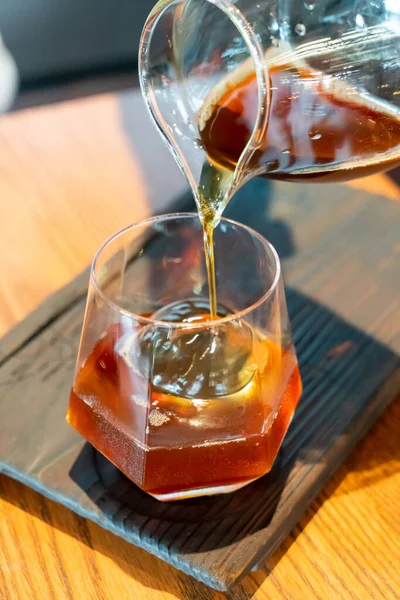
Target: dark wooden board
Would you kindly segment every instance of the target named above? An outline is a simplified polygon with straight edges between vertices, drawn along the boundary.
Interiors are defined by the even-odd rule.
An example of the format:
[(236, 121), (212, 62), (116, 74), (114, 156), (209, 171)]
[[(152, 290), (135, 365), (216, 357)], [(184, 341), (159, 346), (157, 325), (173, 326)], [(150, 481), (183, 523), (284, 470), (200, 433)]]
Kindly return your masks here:
[(288, 185), (254, 181), (238, 193), (226, 213), (255, 227), (275, 244), (283, 260), (288, 301), (304, 384), (304, 394), (272, 473), (231, 495), (198, 499), (164, 505), (142, 493), (69, 427), (64, 421), (83, 315), (87, 272), (49, 299), (0, 342), (0, 470), (17, 479), (217, 589), (226, 590), (270, 555), (288, 534), (322, 486), (400, 390), (400, 206), (395, 202), (337, 185)]

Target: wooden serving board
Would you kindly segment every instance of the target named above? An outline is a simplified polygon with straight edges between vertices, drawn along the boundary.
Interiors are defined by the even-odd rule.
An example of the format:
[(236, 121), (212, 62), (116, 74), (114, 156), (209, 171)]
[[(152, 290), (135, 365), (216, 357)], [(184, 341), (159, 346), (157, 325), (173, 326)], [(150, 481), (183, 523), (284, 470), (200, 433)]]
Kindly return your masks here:
[(158, 503), (134, 486), (66, 424), (65, 417), (85, 304), (87, 271), (46, 301), (36, 311), (0, 341), (0, 470), (161, 558), (212, 587), (226, 590), (270, 555), (291, 530), (322, 486), (400, 390), (400, 206), (395, 202), (338, 185), (292, 185), (253, 181), (237, 194), (226, 214), (252, 226), (272, 240), (283, 260), (288, 302), (305, 391), (272, 473), (233, 494), (165, 504)]

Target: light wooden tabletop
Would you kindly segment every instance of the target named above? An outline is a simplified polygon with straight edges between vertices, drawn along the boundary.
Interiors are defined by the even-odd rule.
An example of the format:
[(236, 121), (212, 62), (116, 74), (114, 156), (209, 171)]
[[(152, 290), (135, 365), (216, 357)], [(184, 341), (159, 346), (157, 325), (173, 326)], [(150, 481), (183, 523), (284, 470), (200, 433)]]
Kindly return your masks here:
[[(0, 119), (0, 336), (24, 317), (50, 293), (67, 283), (88, 264), (100, 243), (115, 230), (140, 219), (160, 208), (185, 190), (183, 180), (146, 120), (136, 94), (106, 95), (7, 115)], [(400, 400), (393, 404), (313, 503), (296, 528), (262, 570), (247, 576), (230, 596), (233, 600), (315, 599), (392, 599), (400, 597)], [(221, 600), (225, 595), (209, 589), (180, 572), (5, 476), (0, 476), (0, 600), (92, 600)], [(396, 199), (400, 199), (400, 190), (386, 175), (378, 175), (352, 184)]]

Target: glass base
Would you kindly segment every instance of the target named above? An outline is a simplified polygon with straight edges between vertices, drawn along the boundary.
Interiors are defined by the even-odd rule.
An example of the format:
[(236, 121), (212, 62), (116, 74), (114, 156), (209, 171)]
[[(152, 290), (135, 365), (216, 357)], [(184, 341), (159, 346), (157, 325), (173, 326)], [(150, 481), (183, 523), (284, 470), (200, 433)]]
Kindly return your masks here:
[(221, 494), (226, 494), (234, 492), (242, 488), (256, 480), (259, 477), (235, 484), (201, 488), (189, 490), (185, 490), (163, 494), (152, 493), (147, 491), (148, 494), (160, 501), (166, 502), (206, 496)]

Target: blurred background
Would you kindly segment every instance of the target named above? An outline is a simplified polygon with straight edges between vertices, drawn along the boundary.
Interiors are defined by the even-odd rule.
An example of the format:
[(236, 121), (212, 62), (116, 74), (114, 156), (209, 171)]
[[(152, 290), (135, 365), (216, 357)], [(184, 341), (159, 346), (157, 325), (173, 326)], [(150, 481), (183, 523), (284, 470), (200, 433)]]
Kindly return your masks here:
[[(122, 89), (134, 85), (137, 81), (137, 55), (140, 33), (147, 15), (154, 4), (153, 0), (59, 0), (0, 0), (0, 32), (5, 47), (9, 52), (7, 59), (3, 48), (0, 66), (0, 85), (2, 96), (11, 95), (10, 87), (15, 86), (15, 97), (8, 102), (8, 108), (18, 109), (101, 92)], [(17, 89), (10, 61), (10, 55), (17, 68), (19, 84)]]

